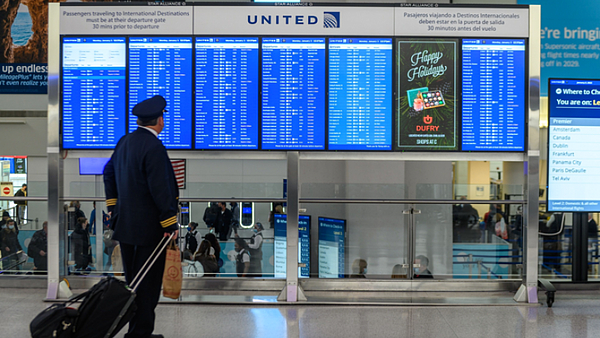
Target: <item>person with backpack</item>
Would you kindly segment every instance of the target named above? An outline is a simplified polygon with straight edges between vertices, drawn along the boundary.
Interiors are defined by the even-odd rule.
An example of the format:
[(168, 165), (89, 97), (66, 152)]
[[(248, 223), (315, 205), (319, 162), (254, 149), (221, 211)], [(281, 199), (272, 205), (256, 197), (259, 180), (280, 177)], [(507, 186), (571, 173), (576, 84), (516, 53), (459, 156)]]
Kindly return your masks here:
[(187, 229), (189, 231), (186, 233), (185, 240), (184, 251), (189, 250), (192, 254), (192, 255), (196, 253), (198, 249), (199, 245), (199, 244), (202, 240), (201, 234), (197, 231), (198, 223), (194, 222), (190, 222)]
[(234, 246), (237, 254), (236, 259), (236, 272), (238, 277), (247, 277), (250, 270), (250, 255), (248, 251), (248, 247), (246, 242), (240, 238), (236, 238)]
[(203, 216), (203, 220), (208, 228), (210, 228), (214, 229), (215, 227), (215, 223), (217, 219), (220, 209), (217, 202), (210, 202), (209, 206), (206, 208)]

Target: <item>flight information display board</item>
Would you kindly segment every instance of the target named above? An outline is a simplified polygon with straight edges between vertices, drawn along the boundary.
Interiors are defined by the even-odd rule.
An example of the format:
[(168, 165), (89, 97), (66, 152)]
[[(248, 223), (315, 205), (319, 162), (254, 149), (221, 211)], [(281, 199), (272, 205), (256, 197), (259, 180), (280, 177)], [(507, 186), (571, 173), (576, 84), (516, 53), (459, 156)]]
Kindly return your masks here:
[(346, 220), (337, 219), (322, 217), (318, 217), (319, 251), (319, 278), (345, 278), (345, 253), (346, 231)]
[(193, 63), (192, 56), (192, 38), (166, 37), (137, 37), (129, 39), (129, 133), (137, 129), (137, 118), (131, 114), (133, 107), (138, 103), (155, 95), (161, 95), (167, 100), (167, 106), (164, 115), (165, 127), (158, 136), (167, 149), (191, 149), (192, 137), (192, 67)]
[(547, 192), (548, 204), (548, 211), (579, 212), (600, 212), (600, 197), (598, 193), (600, 189), (600, 148), (597, 144), (600, 133), (600, 80), (588, 80), (550, 79), (548, 89), (549, 114), (548, 155), (548, 188)]
[(326, 66), (325, 38), (279, 37), (281, 38), (262, 38), (262, 45), (262, 149), (269, 150), (325, 150), (325, 114), (326, 76), (325, 72)]
[(258, 38), (212, 37), (204, 37), (195, 39), (196, 76), (195, 83), (196, 87), (195, 106), (195, 149), (258, 149), (259, 131), (258, 111), (259, 95), (258, 90), (259, 76), (258, 71), (259, 47)]
[[(275, 278), (286, 278), (287, 256), (287, 215), (283, 214), (274, 214), (274, 274)], [(298, 261), (306, 265), (298, 268), (298, 276), (301, 278), (310, 278), (310, 238), (311, 216), (307, 215), (299, 215), (298, 228), (299, 233), (298, 248)]]
[(514, 40), (500, 39), (462, 39), (462, 151), (524, 151), (525, 147), (526, 113), (525, 40), (519, 39)]
[(392, 68), (393, 64), (392, 45), (392, 39), (362, 38), (330, 38), (328, 47), (329, 59), (329, 88), (328, 149), (333, 150), (390, 150), (392, 142)]
[(62, 145), (63, 149), (113, 149), (126, 131), (126, 44), (125, 38), (111, 37), (65, 37), (62, 41)]

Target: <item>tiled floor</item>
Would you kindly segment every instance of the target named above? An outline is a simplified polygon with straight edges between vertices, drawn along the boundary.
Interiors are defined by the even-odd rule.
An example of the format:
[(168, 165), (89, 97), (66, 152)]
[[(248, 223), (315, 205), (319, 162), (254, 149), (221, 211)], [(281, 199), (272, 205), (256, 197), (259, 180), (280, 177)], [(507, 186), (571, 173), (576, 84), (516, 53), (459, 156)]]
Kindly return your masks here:
[[(596, 292), (563, 292), (557, 293), (554, 308), (518, 306), (409, 306), (281, 306), (274, 305), (262, 306), (240, 305), (190, 305), (160, 304), (157, 310), (157, 331), (170, 338), (227, 337), (341, 337), (345, 338), (362, 337), (586, 337), (600, 337), (600, 294)], [(41, 302), (46, 290), (36, 289), (1, 289), (0, 294), (0, 337), (29, 337), (29, 323), (34, 316), (50, 304)], [(122, 331), (117, 337), (123, 337)]]

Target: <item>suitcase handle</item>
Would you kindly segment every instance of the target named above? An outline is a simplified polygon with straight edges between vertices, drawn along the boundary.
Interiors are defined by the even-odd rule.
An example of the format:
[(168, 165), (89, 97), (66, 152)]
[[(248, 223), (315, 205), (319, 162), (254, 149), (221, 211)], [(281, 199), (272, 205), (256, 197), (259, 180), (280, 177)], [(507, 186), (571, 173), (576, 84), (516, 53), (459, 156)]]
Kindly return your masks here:
[(132, 292), (135, 292), (141, 282), (152, 267), (155, 262), (165, 249), (169, 243), (173, 238), (175, 234), (175, 231), (168, 237), (162, 237), (161, 240), (157, 246), (139, 271), (138, 273), (132, 281), (130, 287), (132, 290)]

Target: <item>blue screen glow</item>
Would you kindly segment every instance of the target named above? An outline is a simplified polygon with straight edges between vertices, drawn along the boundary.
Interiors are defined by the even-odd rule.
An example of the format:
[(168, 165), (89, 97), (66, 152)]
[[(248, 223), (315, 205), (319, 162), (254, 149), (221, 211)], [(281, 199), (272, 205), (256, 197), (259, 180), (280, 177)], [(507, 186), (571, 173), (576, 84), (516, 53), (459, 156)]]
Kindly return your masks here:
[(137, 37), (129, 39), (129, 132), (137, 130), (136, 117), (132, 115), (131, 111), (136, 104), (155, 95), (162, 95), (167, 101), (167, 111), (164, 115), (165, 126), (159, 137), (167, 149), (191, 149), (192, 131), (192, 38), (160, 37)]
[(258, 149), (258, 81), (258, 65), (259, 49), (258, 38), (203, 37), (195, 39), (196, 47), (195, 55), (196, 61), (196, 94), (195, 149)]
[(463, 93), (462, 114), (462, 151), (524, 151), (525, 133), (525, 71), (525, 40), (475, 39), (464, 39), (462, 45), (462, 89)]
[(391, 127), (392, 111), (392, 39), (344, 38), (331, 38), (329, 42), (329, 119), (328, 128), (329, 142), (328, 146), (330, 150), (390, 150), (392, 141)]
[(345, 244), (346, 224), (345, 220), (321, 217), (318, 218), (319, 266), (319, 278), (345, 278)]
[(325, 38), (293, 38), (262, 38), (262, 149), (295, 150), (293, 149), (316, 150), (325, 148), (325, 50)]
[(125, 38), (107, 38), (72, 37), (63, 39), (62, 70), (62, 146), (66, 149), (109, 149), (114, 148), (121, 137), (125, 134), (126, 128), (126, 47)]

